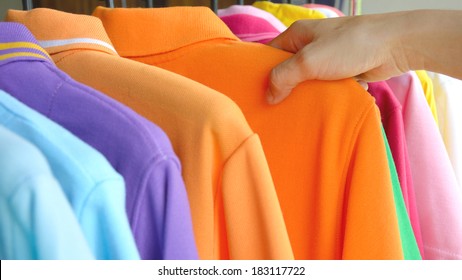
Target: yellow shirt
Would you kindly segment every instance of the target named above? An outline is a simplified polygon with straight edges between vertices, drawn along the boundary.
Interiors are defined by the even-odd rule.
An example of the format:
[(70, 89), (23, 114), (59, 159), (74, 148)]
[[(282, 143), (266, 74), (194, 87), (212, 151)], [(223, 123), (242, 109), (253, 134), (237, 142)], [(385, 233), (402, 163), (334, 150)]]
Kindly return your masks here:
[(433, 86), (433, 83), (431, 79), (425, 70), (418, 70), (414, 72), (417, 74), (417, 75), (424, 91), (427, 102), (431, 110), (434, 119), (438, 127), (438, 124), (439, 126), (437, 111), (436, 103), (435, 98)]
[(258, 1), (251, 4), (255, 7), (259, 8), (268, 12), (272, 14), (281, 21), (284, 25), (289, 26), (293, 23), (298, 20), (305, 19), (322, 19), (326, 17), (322, 12), (307, 8), (306, 7), (289, 4), (277, 4), (267, 1)]

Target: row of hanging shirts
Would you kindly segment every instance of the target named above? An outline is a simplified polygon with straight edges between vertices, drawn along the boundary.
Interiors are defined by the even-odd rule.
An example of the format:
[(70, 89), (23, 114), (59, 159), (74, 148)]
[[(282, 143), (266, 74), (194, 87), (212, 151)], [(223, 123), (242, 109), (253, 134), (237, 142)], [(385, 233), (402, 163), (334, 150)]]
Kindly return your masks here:
[[(7, 20), (16, 23), (1, 23), (3, 51), (0, 80), (3, 125), (24, 139), (9, 135), (11, 142), (32, 142), (45, 156), (39, 163), (52, 169), (42, 168), (54, 186), (52, 198), (61, 202), (45, 217), (55, 226), (40, 228), (40, 232), (52, 232), (55, 240), (62, 240), (56, 250), (61, 258), (166, 259), (442, 259), (461, 258), (461, 197), (454, 166), (435, 121), (435, 102), (426, 101), (421, 83), (415, 73), (369, 85), (369, 94), (353, 80), (303, 82), (281, 105), (269, 106), (264, 99), (268, 74), (274, 66), (288, 58), (290, 54), (267, 46), (243, 41), (270, 40), (300, 16), (323, 15), (329, 7), (304, 7), (258, 2), (251, 6), (235, 6), (213, 13), (205, 7), (174, 7), (166, 9), (119, 9), (97, 8), (91, 16), (70, 14), (48, 9), (8, 12)], [(260, 31), (248, 21), (269, 23)], [(37, 222), (44, 218), (40, 211), (29, 210), (24, 213), (37, 213)], [(52, 139), (54, 149), (38, 139)], [(41, 204), (21, 204), (16, 207), (37, 207)], [(29, 138), (32, 131), (41, 137)], [(149, 26), (150, 33), (139, 27)], [(62, 231), (63, 226), (76, 232)], [(430, 81), (421, 72), (422, 80)], [(446, 111), (440, 110), (441, 120)]]

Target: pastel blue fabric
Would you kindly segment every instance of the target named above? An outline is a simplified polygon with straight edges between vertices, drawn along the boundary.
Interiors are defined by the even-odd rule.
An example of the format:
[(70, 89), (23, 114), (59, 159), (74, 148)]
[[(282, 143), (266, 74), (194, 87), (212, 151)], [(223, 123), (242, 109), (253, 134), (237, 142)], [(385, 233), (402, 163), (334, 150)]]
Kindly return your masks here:
[(139, 254), (130, 228), (125, 210), (125, 187), (123, 179), (100, 153), (57, 124), (51, 121), (39, 113), (31, 109), (3, 91), (0, 91), (0, 124), (34, 144), (45, 156), (55, 177), (59, 182), (64, 193), (73, 210), (85, 237), (96, 259), (139, 259)]
[(44, 156), (34, 145), (0, 125), (0, 259), (4, 260), (49, 259), (53, 260), (66, 259), (94, 259), (72, 209), (58, 182), (54, 177)]

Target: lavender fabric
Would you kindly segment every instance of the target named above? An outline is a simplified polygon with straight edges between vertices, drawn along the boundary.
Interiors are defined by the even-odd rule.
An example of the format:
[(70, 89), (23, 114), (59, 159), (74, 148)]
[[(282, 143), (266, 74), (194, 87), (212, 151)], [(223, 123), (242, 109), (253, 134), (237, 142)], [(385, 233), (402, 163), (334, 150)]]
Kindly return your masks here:
[(19, 23), (0, 23), (0, 43), (6, 43), (7, 49), (2, 52), (13, 56), (0, 61), (0, 87), (23, 103), (43, 114), (68, 130), (104, 155), (118, 173), (123, 176), (126, 184), (126, 210), (139, 252), (142, 259), (197, 259), (198, 255), (193, 233), (189, 203), (181, 173), (181, 165), (165, 133), (157, 126), (137, 114), (129, 108), (93, 89), (75, 81), (57, 68), (26, 27)]

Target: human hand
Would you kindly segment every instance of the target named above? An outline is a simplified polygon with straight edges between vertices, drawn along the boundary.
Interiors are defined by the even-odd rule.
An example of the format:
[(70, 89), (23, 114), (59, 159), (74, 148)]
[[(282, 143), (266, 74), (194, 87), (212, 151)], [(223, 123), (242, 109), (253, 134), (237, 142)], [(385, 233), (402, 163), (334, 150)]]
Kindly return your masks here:
[(280, 64), (272, 70), (267, 95), (267, 99), (270, 104), (278, 103), (288, 96), (293, 88), (302, 81), (315, 79), (322, 80), (336, 80), (345, 78), (354, 77), (358, 80), (367, 82), (384, 80), (408, 71), (410, 67), (402, 45), (401, 36), (403, 13), (392, 13), (385, 15), (373, 15), (337, 18), (318, 20), (303, 20), (296, 22), (270, 43), (271, 46), (295, 53), (292, 57)]

